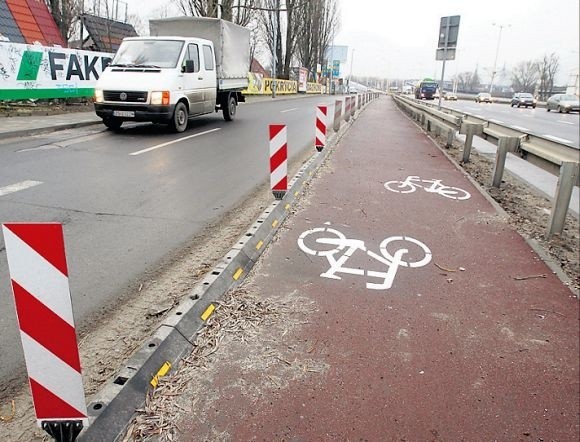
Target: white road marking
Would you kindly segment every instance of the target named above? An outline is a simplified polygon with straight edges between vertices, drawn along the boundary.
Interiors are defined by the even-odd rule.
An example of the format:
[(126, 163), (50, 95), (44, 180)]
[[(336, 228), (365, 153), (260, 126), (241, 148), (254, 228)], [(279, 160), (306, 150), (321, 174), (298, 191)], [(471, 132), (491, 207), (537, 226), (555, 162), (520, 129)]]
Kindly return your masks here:
[(290, 108), (292, 109), (288, 109), (286, 110), (280, 111), (280, 113), (284, 113), (294, 111), (299, 109), (297, 108)]
[(570, 140), (569, 140), (553, 136), (549, 135), (543, 135), (544, 137), (552, 140), (558, 142), (571, 144), (572, 143), (574, 143)]
[(154, 146), (138, 151), (130, 153), (129, 155), (134, 156), (149, 152), (154, 150), (168, 146), (189, 139), (210, 133), (220, 130), (222, 128), (217, 128), (209, 130), (181, 138), (164, 143)]
[(572, 122), (561, 120), (557, 120), (557, 122), (565, 124), (574, 125), (574, 123)]
[(22, 190), (33, 187), (38, 185), (43, 184), (42, 182), (30, 180), (20, 182), (0, 188), (0, 196), (2, 196)]
[(523, 132), (530, 132), (530, 129), (524, 127), (513, 125), (509, 127), (511, 127), (511, 128), (522, 131)]
[(481, 119), (485, 119), (486, 118), (481, 115), (476, 115), (478, 114), (474, 115), (476, 117)]
[(503, 124), (505, 123), (499, 120), (491, 119), (489, 121), (493, 123), (499, 124)]

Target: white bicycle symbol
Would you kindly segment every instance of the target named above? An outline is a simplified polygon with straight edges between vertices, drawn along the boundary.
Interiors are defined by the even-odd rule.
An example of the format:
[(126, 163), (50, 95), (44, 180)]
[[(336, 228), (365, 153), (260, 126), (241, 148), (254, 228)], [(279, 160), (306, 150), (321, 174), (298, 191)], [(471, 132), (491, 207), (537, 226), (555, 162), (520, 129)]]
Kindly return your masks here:
[[(471, 197), (470, 193), (460, 188), (443, 185), (441, 180), (431, 179), (433, 180), (423, 180), (417, 176), (409, 176), (403, 181), (389, 181), (384, 184), (384, 187), (388, 190), (399, 193), (410, 193), (415, 192), (418, 188), (422, 188), (429, 193), (435, 193), (447, 198), (458, 200), (465, 200)], [(425, 186), (419, 183), (432, 184), (429, 186)]]
[[(370, 277), (383, 279), (381, 283), (366, 282), (366, 288), (377, 290), (390, 289), (399, 267), (415, 268), (424, 266), (431, 261), (432, 254), (427, 246), (414, 238), (403, 236), (396, 236), (385, 238), (379, 245), (380, 255), (366, 248), (364, 241), (348, 238), (338, 230), (328, 227), (318, 227), (302, 233), (298, 239), (298, 245), (301, 250), (310, 255), (326, 257), (331, 267), (319, 276), (332, 279), (343, 279), (336, 273), (343, 273), (362, 276), (366, 275)], [(368, 271), (358, 268), (345, 267), (344, 265), (357, 250), (364, 252), (369, 256), (387, 266), (388, 270), (384, 272), (380, 271)], [(412, 261), (410, 250), (418, 248), (420, 259)]]

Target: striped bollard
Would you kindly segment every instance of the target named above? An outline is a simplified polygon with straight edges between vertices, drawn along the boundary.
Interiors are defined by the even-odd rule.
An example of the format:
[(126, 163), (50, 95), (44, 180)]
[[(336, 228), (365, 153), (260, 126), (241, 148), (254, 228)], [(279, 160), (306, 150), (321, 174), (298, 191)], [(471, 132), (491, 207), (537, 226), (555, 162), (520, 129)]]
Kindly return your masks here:
[(352, 97), (351, 98), (350, 106), (349, 107), (351, 116), (354, 117), (356, 110), (356, 96)]
[(347, 123), (350, 119), (350, 103), (351, 105), (350, 97), (348, 96), (346, 97), (345, 98), (345, 114), (344, 118)]
[(271, 187), (273, 194), (276, 199), (282, 199), (285, 195), (288, 189), (287, 178), (287, 132), (286, 125), (270, 125), (269, 128), (270, 150), (270, 177)]
[(362, 102), (362, 95), (358, 95), (357, 98), (358, 103), (357, 107), (360, 111), (361, 108)]
[(88, 422), (79, 355), (70, 294), (62, 225), (57, 223), (8, 223), (2, 225), (7, 258), (24, 356), (38, 425), (57, 440), (74, 440)]
[(333, 128), (335, 132), (339, 132), (341, 124), (342, 108), (342, 101), (340, 100), (335, 100), (335, 104), (334, 121)]
[(327, 106), (317, 106), (316, 111), (316, 118), (315, 141), (315, 147), (319, 153), (324, 149), (326, 143), (326, 132), (327, 110)]

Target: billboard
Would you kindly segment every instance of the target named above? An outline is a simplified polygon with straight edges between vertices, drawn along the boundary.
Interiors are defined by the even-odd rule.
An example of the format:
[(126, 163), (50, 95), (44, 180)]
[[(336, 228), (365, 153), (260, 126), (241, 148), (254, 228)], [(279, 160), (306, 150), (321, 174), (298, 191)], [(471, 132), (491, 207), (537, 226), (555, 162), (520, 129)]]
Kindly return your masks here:
[(298, 82), (298, 92), (306, 92), (307, 90), (308, 69), (304, 68), (305, 67), (300, 67), (299, 69)]
[(93, 95), (96, 82), (104, 70), (112, 60), (113, 54), (108, 53), (79, 50), (14, 43), (0, 42), (0, 100), (45, 99), (60, 98), (89, 97)]

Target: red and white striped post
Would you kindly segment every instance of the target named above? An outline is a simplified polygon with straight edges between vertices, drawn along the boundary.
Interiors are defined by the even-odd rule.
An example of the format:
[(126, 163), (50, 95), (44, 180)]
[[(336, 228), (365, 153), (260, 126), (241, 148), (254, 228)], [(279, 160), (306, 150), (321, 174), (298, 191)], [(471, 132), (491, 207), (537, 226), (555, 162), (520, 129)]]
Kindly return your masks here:
[(342, 112), (342, 101), (340, 100), (335, 100), (334, 122), (333, 127), (333, 128), (335, 132), (339, 132), (341, 124)]
[(327, 113), (327, 106), (317, 106), (316, 113), (316, 118), (315, 141), (315, 147), (319, 153), (322, 151), (326, 144), (326, 135)]
[(345, 113), (344, 118), (347, 123), (350, 119), (350, 112), (351, 100), (349, 96), (345, 97)]
[(286, 125), (269, 125), (270, 155), (270, 177), (271, 187), (273, 194), (276, 199), (282, 199), (288, 190), (287, 169), (287, 132)]
[(59, 441), (65, 436), (73, 441), (88, 421), (70, 292), (62, 226), (57, 223), (7, 223), (2, 226), (8, 264), (24, 355), (38, 425)]

